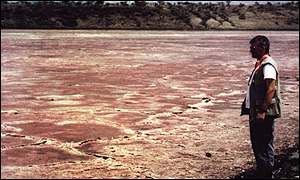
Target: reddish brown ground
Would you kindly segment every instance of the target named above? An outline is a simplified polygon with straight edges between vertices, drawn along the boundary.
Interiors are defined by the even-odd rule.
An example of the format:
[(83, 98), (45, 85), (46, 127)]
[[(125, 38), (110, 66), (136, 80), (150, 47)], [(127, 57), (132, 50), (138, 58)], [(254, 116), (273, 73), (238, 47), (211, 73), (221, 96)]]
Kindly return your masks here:
[(247, 117), (240, 117), (240, 105), (245, 94), (247, 79), (254, 63), (249, 54), (249, 40), (257, 34), (267, 35), (271, 41), (271, 55), (279, 62), (283, 105), (283, 117), (276, 122), (275, 135), (275, 145), (277, 153), (298, 141), (299, 125), (299, 39), (298, 32), (231, 31), (217, 32), (141, 31), (63, 31), (1, 30), (1, 178), (165, 178), (224, 178), (239, 173), (242, 169), (252, 167), (254, 160), (249, 139), (248, 124)]

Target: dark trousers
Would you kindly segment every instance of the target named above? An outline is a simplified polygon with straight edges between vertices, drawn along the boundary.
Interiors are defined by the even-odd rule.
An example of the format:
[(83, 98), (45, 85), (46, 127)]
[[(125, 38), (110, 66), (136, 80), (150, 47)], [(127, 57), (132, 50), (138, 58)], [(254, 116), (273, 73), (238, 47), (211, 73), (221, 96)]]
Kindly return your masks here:
[(272, 172), (274, 165), (274, 152), (273, 141), (274, 137), (273, 133), (274, 129), (274, 119), (270, 117), (266, 116), (265, 120), (259, 119), (254, 119), (250, 121), (250, 133), (252, 148), (255, 156), (256, 162), (257, 175), (261, 178), (271, 178), (272, 176)]

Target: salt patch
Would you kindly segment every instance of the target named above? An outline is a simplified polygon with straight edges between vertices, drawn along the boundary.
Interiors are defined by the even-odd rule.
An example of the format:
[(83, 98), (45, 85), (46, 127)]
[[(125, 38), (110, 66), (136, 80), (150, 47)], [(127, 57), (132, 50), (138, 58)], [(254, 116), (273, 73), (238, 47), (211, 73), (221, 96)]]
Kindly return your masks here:
[(197, 95), (192, 95), (191, 98), (196, 99), (200, 99), (204, 97), (206, 97), (208, 96), (204, 93)]
[(168, 117), (172, 116), (172, 113), (168, 112), (162, 112), (164, 113), (160, 113), (153, 115), (151, 115), (146, 119), (138, 123), (139, 124), (145, 125), (146, 124), (153, 124), (151, 125), (155, 124), (158, 125), (156, 124), (161, 124), (161, 120), (158, 118), (164, 117)]
[(14, 113), (18, 113), (18, 111), (16, 110), (1, 110), (1, 113), (9, 113), (7, 114)]
[(231, 96), (235, 95), (244, 94), (240, 91), (236, 90), (233, 91), (228, 93), (218, 93), (220, 94), (216, 95), (217, 97), (224, 96)]
[(5, 130), (8, 131), (21, 132), (22, 130), (23, 129), (11, 126), (5, 125), (1, 125), (1, 131)]
[(78, 121), (66, 120), (64, 121), (62, 121), (54, 124), (59, 125), (73, 124), (78, 124), (79, 122)]
[(60, 99), (58, 100), (63, 99), (78, 99), (84, 96), (84, 95), (79, 94), (76, 94), (72, 95), (50, 95), (40, 96), (36, 97), (36, 99), (41, 100), (46, 100), (53, 99), (55, 100)]
[(214, 105), (213, 104), (210, 100), (209, 102), (202, 101), (202, 102), (194, 104), (189, 104), (188, 107), (190, 108), (197, 109), (201, 109), (202, 107)]
[(49, 102), (50, 104), (61, 105), (77, 105), (81, 103), (82, 102), (70, 100), (56, 100), (58, 101), (53, 101)]

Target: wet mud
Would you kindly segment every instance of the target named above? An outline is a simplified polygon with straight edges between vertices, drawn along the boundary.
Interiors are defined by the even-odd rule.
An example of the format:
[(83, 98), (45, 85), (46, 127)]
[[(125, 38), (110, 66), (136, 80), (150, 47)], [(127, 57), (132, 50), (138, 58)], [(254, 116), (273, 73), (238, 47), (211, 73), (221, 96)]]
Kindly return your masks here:
[(1, 30), (1, 177), (6, 178), (224, 178), (231, 177), (253, 167), (254, 159), (250, 143), (248, 118), (240, 115), (240, 106), (246, 92), (247, 80), (256, 61), (250, 57), (248, 41), (257, 34), (267, 35), (271, 41), (271, 55), (279, 62), (283, 115), (275, 124), (275, 149), (277, 154), (299, 141), (299, 32), (283, 31), (190, 31), (186, 32), (172, 31), (102, 31), (90, 30), (86, 31), (76, 30)]

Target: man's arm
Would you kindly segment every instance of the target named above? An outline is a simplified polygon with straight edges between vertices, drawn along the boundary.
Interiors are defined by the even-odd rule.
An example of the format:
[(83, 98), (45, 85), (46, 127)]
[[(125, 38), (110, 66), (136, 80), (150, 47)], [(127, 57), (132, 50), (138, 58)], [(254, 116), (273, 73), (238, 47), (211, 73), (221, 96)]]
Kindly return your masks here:
[(272, 102), (272, 98), (274, 97), (276, 89), (275, 80), (273, 79), (265, 79), (266, 81), (266, 87), (267, 89), (265, 102), (267, 106), (266, 109)]
[(262, 111), (264, 112), (260, 112), (257, 114), (257, 118), (262, 119), (266, 118), (265, 117), (265, 114), (269, 105), (272, 103), (272, 98), (274, 97), (276, 89), (275, 81), (276, 80), (267, 78), (266, 80), (265, 78), (266, 84), (266, 95), (264, 104), (262, 106)]

